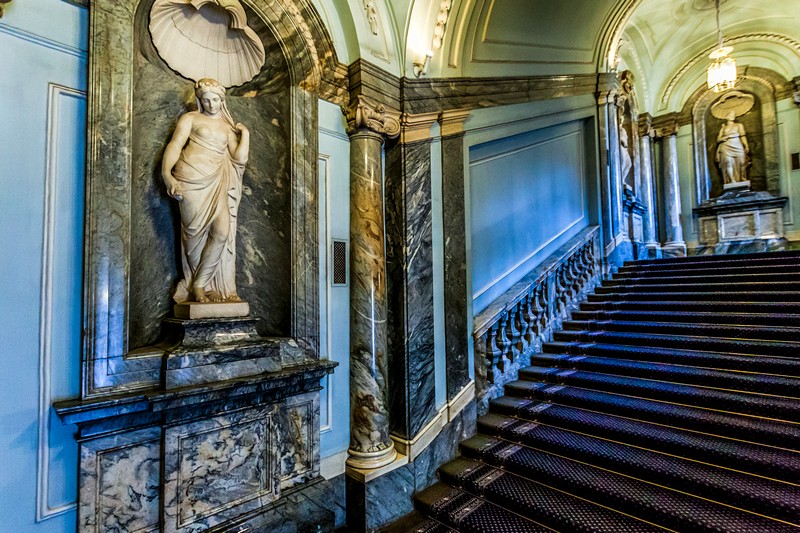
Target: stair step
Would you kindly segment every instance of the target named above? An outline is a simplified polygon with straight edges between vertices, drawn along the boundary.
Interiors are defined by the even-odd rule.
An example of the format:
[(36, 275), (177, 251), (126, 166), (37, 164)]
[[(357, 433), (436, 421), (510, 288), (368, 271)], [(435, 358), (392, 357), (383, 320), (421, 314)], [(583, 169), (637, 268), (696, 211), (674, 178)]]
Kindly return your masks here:
[(617, 474), (613, 472), (494, 438), (479, 435), (461, 443), (461, 451), (465, 456), (551, 486), (556, 486), (588, 500), (677, 531), (768, 531), (773, 532), (796, 531), (791, 525), (636, 479)]
[(704, 435), (687, 431), (561, 405), (530, 401), (511, 407), (501, 407), (507, 414), (494, 413), (499, 408), (493, 403), (491, 413), (478, 419), (478, 429), (485, 433), (513, 440), (515, 431), (527, 422), (539, 423), (554, 427), (665, 453), (792, 483), (797, 483), (800, 478), (800, 453), (718, 437)]
[(674, 277), (680, 277), (704, 279), (713, 279), (717, 276), (756, 274), (760, 275), (777, 274), (797, 274), (797, 262), (787, 262), (785, 263), (756, 266), (735, 266), (727, 265), (697, 266), (684, 268), (680, 267), (644, 268), (631, 268), (623, 267), (613, 275), (613, 279), (620, 280), (631, 278), (643, 278), (666, 279)]
[(756, 326), (752, 325), (694, 324), (648, 321), (589, 320), (572, 320), (564, 321), (562, 326), (565, 330), (576, 331), (602, 331), (648, 333), (676, 335), (684, 335), (761, 340), (774, 340), (795, 341), (800, 338), (800, 328), (783, 326), (769, 325)]
[(501, 507), (474, 496), (462, 490), (438, 483), (418, 494), (415, 498), (415, 502), (420, 512), (458, 531), (481, 533), (511, 532), (528, 533), (549, 533), (553, 531), (524, 518)]
[(542, 409), (532, 405), (540, 402), (553, 403), (666, 426), (796, 451), (800, 451), (800, 425), (784, 421), (744, 416), (650, 399), (640, 398), (570, 386), (555, 386), (525, 381), (506, 383), (506, 390), (513, 393), (492, 401), (492, 408), (500, 413), (515, 415), (518, 409)]
[(659, 285), (694, 284), (700, 283), (704, 280), (714, 283), (726, 283), (730, 284), (760, 282), (797, 282), (797, 273), (795, 267), (794, 271), (788, 272), (760, 273), (731, 273), (717, 274), (710, 278), (698, 275), (650, 276), (636, 277), (633, 271), (630, 275), (622, 276), (617, 275), (612, 279), (603, 281), (602, 287), (617, 287), (622, 286), (629, 287), (641, 285)]
[(672, 292), (685, 293), (708, 293), (727, 292), (731, 291), (742, 294), (772, 292), (792, 292), (796, 294), (800, 291), (800, 282), (796, 281), (762, 282), (749, 282), (727, 283), (714, 280), (698, 280), (691, 283), (672, 284), (668, 283), (650, 284), (628, 284), (616, 286), (600, 286), (595, 289), (595, 294), (628, 294), (632, 293), (646, 295), (652, 293), (668, 293)]
[(672, 335), (648, 333), (601, 331), (561, 331), (553, 333), (553, 340), (567, 342), (602, 343), (655, 347), (666, 347), (670, 348), (771, 356), (782, 357), (795, 357), (800, 355), (800, 342), (784, 341), (774, 341), (750, 339), (716, 338), (687, 335)]
[(528, 479), (506, 472), (468, 458), (458, 458), (439, 469), (440, 476), (444, 482), (479, 496), (498, 505), (513, 509), (525, 509), (526, 516), (539, 523), (558, 531), (603, 532), (614, 533), (629, 532), (633, 533), (663, 531), (663, 529), (634, 518), (603, 507)]
[(690, 291), (684, 292), (651, 292), (636, 290), (635, 291), (617, 292), (610, 294), (590, 294), (587, 300), (591, 302), (613, 302), (639, 300), (656, 301), (672, 301), (681, 302), (685, 301), (700, 302), (746, 302), (751, 303), (774, 302), (784, 302), (795, 303), (800, 302), (800, 292), (792, 291), (754, 291), (750, 292), (733, 290), (728, 291), (722, 290), (715, 292)]
[(776, 326), (800, 328), (800, 314), (777, 313), (771, 314), (745, 313), (689, 312), (663, 311), (598, 311), (578, 310), (572, 312), (572, 318), (576, 320), (591, 321), (591, 320), (600, 321), (611, 320), (619, 322), (637, 322), (648, 321), (662, 323), (674, 323), (728, 325)]
[(737, 313), (782, 314), (789, 314), (796, 315), (800, 314), (800, 303), (786, 302), (755, 302), (743, 300), (739, 301), (719, 302), (705, 300), (699, 301), (681, 301), (663, 300), (657, 301), (653, 300), (647, 301), (619, 301), (605, 299), (607, 300), (587, 301), (580, 305), (580, 310), (595, 311), (647, 311), (670, 312), (714, 312), (725, 313), (733, 311)]
[(653, 259), (643, 259), (630, 261), (626, 261), (625, 266), (643, 266), (652, 265), (675, 264), (682, 265), (696, 262), (713, 263), (738, 262), (746, 262), (751, 263), (766, 260), (788, 259), (795, 258), (800, 259), (800, 251), (796, 250), (784, 250), (786, 251), (758, 252), (728, 255), (711, 255), (695, 256), (677, 257)]
[(635, 361), (602, 357), (564, 355), (557, 357), (549, 353), (547, 357), (532, 356), (533, 373), (529, 373), (527, 368), (520, 369), (519, 374), (520, 379), (535, 379), (538, 374), (536, 369), (543, 367), (552, 367), (568, 370), (572, 369), (577, 370), (675, 383), (708, 387), (753, 393), (794, 397), (800, 396), (800, 379), (769, 374), (708, 369), (689, 366), (661, 363)]
[(635, 397), (664, 401), (677, 404), (761, 417), (781, 417), (784, 421), (796, 422), (800, 421), (800, 400), (753, 393), (732, 392), (713, 388), (679, 384), (629, 377), (624, 377), (578, 370), (561, 370), (550, 367), (527, 367), (526, 372), (526, 379), (505, 384), (506, 394), (516, 395), (518, 390), (516, 384), (531, 379), (552, 384), (580, 387), (593, 390), (617, 393)]
[(446, 526), (435, 520), (429, 519), (419, 524), (408, 531), (408, 533), (456, 533), (452, 529)]
[[(559, 355), (581, 355), (630, 360), (645, 362), (673, 364), (704, 368), (754, 372), (786, 376), (800, 376), (800, 359), (778, 357), (731, 354), (732, 353), (688, 350), (600, 343), (563, 342), (554, 341), (541, 345), (545, 353), (534, 355), (538, 359), (557, 361)], [(550, 358), (544, 356), (555, 356)]]
[[(748, 510), (800, 524), (800, 487), (776, 481), (631, 446), (580, 434), (564, 429), (528, 422), (518, 422), (504, 428), (502, 437), (530, 448), (578, 461), (643, 480), (658, 479), (661, 485), (733, 506), (745, 505)], [(485, 423), (481, 429), (486, 429)]]

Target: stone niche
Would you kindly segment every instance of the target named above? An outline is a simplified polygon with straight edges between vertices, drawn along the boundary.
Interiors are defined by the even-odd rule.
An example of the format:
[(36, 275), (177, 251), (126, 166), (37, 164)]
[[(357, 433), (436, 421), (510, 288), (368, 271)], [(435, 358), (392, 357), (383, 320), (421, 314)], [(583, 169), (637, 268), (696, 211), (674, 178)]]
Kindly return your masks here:
[(84, 344), (81, 397), (54, 405), (63, 422), (77, 425), (80, 448), (78, 531), (162, 531), (167, 532), (284, 530), (276, 524), (291, 523), (297, 530), (333, 531), (337, 492), (319, 477), (319, 381), (337, 365), (319, 358), (317, 143), (317, 101), (320, 96), (341, 104), (347, 89), (331, 80), (342, 79), (329, 36), (307, 0), (242, 0), (248, 25), (266, 49), (265, 65), (252, 80), (228, 90), (226, 100), (232, 116), (250, 129), (251, 141), (238, 218), (236, 279), (239, 295), (250, 304), (251, 316), (233, 319), (182, 320), (172, 317), (172, 294), (179, 279), (179, 216), (177, 204), (167, 196), (160, 174), (161, 157), (180, 116), (194, 106), (193, 82), (176, 73), (163, 61), (153, 45), (147, 26), (153, 0), (93, 0), (90, 4), (89, 124), (84, 289)]
[[(692, 106), (695, 157), (696, 193), (700, 205), (692, 210), (698, 226), (699, 247), (693, 252), (702, 255), (772, 251), (785, 249), (786, 243), (783, 229), (785, 197), (780, 197), (779, 182), (776, 97), (775, 88), (758, 77), (749, 78), (746, 74), (737, 84), (736, 88), (719, 94), (708, 90), (700, 94)], [(722, 116), (728, 102), (734, 110), (735, 121), (744, 127), (749, 147), (746, 181), (725, 184), (720, 168), (715, 159), (718, 145), (717, 137), (726, 120)]]

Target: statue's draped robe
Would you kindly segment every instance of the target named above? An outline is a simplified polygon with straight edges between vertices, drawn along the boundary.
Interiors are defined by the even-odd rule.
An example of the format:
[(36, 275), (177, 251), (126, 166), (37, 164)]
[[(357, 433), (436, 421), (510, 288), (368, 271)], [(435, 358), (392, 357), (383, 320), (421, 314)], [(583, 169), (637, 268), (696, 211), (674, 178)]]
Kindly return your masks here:
[[(200, 283), (208, 295), (216, 293), (222, 299), (236, 298), (235, 273), (235, 251), (238, 208), (242, 190), (242, 178), (246, 161), (236, 161), (231, 157), (228, 146), (228, 136), (204, 124), (193, 128), (187, 146), (183, 151), (172, 175), (178, 180), (183, 198), (180, 206), (182, 226), (181, 232), (183, 280), (179, 283), (174, 296), (176, 303), (190, 300), (190, 292), (194, 283)], [(211, 234), (213, 222), (228, 214), (229, 226), (227, 239), (216, 248)], [(187, 158), (186, 154), (192, 144), (191, 156)], [(206, 258), (202, 255), (208, 247)]]
[(737, 122), (731, 125), (727, 124), (723, 125), (718, 136), (717, 157), (723, 178), (724, 183), (733, 183), (742, 181), (746, 181), (746, 152), (741, 137), (745, 135), (743, 126)]

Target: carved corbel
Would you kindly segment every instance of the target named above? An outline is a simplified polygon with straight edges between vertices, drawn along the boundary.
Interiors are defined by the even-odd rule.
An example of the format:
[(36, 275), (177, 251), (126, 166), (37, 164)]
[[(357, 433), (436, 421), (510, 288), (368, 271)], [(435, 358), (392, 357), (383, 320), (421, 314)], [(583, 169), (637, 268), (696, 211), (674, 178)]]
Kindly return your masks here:
[(348, 132), (351, 133), (359, 129), (365, 128), (390, 138), (397, 137), (400, 133), (401, 129), (400, 122), (400, 112), (386, 107), (385, 105), (373, 101), (365, 96), (359, 95), (357, 98), (345, 112), (348, 124)]

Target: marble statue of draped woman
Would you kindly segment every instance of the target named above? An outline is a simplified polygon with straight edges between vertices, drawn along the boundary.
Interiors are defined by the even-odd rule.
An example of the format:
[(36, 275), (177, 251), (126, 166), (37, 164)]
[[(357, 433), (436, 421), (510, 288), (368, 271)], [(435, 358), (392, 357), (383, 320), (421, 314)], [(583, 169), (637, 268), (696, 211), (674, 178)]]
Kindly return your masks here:
[(744, 126), (739, 123), (735, 122), (735, 112), (730, 112), (727, 117), (727, 121), (720, 129), (717, 140), (716, 160), (720, 167), (724, 183), (726, 184), (747, 181), (747, 157), (749, 153), (749, 147)]
[(205, 302), (239, 301), (235, 281), (235, 255), (237, 216), (242, 189), (242, 179), (249, 152), (249, 131), (241, 124), (234, 122), (225, 103), (225, 88), (216, 81), (206, 78), (198, 81), (195, 88), (198, 110), (185, 113), (179, 120), (175, 131), (162, 159), (162, 175), (169, 195), (179, 201), (181, 220), (181, 240), (183, 280), (179, 282), (173, 298), (179, 303), (188, 301)]

